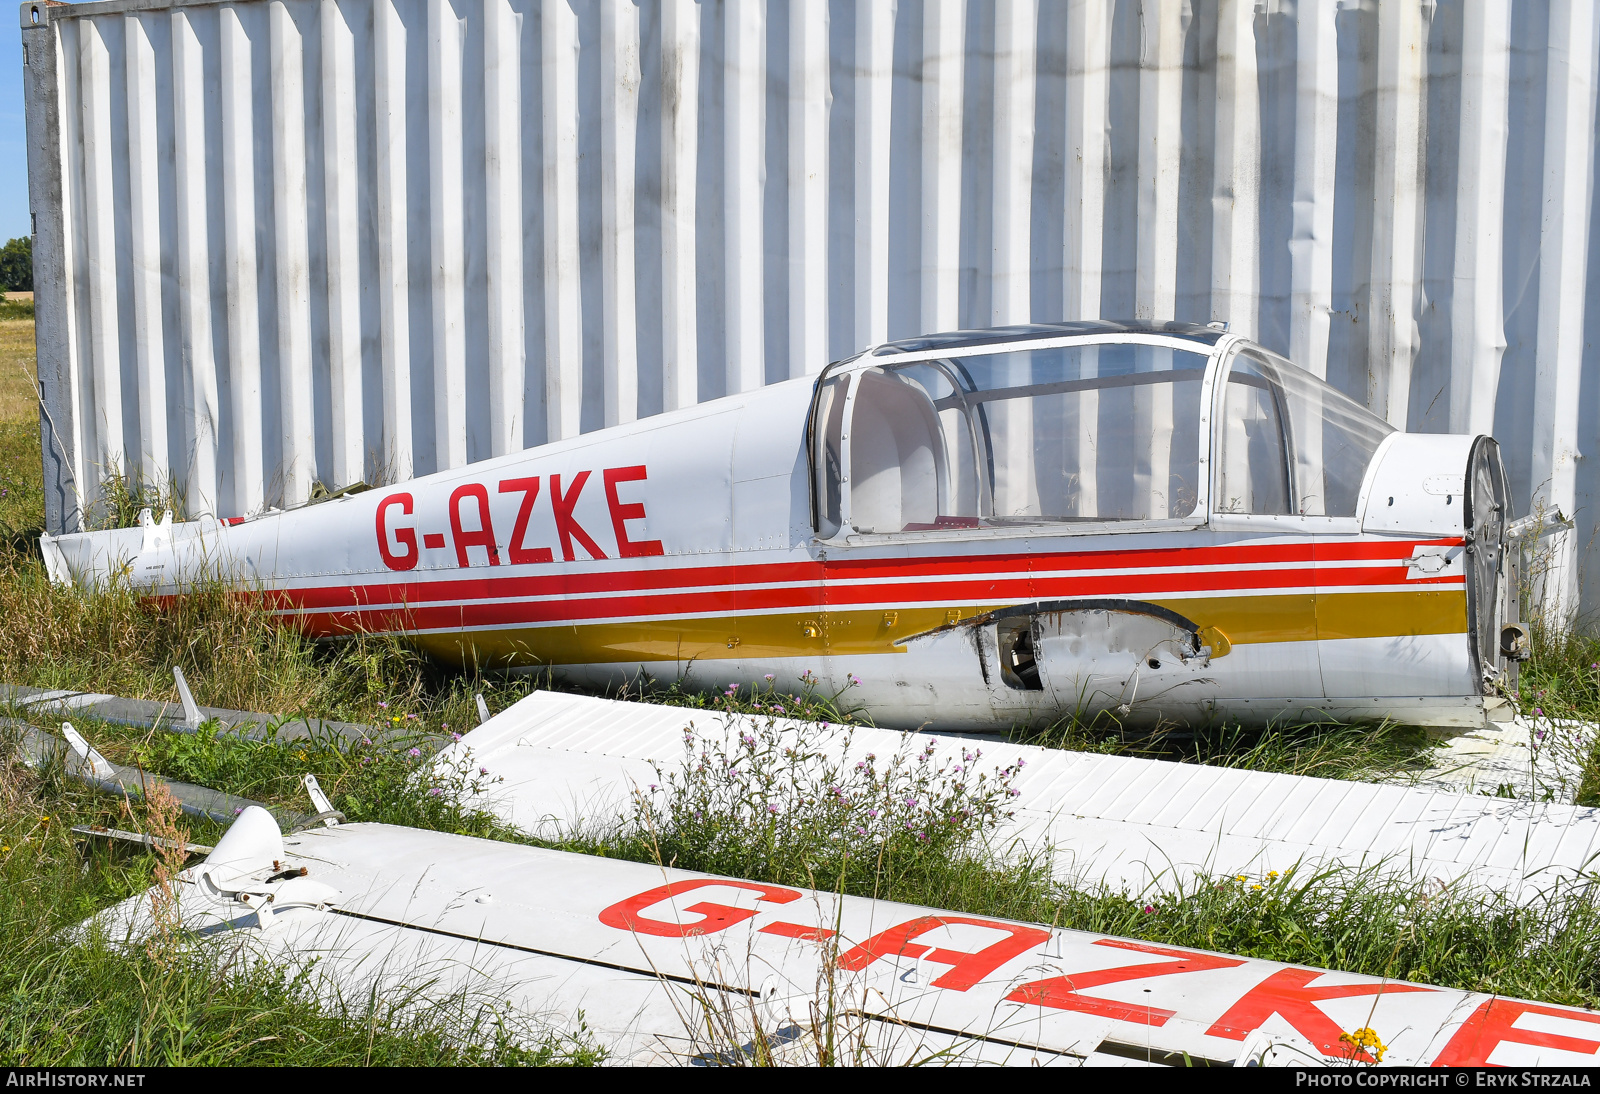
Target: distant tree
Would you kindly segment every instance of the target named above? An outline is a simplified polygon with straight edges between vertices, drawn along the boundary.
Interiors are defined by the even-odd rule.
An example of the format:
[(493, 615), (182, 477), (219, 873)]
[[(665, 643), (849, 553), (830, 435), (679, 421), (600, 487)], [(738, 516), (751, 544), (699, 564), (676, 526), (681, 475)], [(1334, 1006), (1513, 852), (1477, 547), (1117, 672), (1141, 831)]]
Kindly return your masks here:
[(33, 292), (33, 275), (30, 237), (10, 239), (0, 250), (0, 290)]

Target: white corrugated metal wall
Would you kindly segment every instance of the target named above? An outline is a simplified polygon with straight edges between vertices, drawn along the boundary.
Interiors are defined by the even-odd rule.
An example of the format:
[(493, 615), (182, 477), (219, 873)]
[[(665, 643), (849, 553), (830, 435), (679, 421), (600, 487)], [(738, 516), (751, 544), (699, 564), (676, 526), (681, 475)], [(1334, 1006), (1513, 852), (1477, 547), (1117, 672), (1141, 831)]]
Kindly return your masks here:
[[(1593, 448), (1600, 437), (1600, 273), (1600, 217), (1593, 216), (1600, 25), (1592, 0), (442, 0), (264, 0), (225, 4), (113, 2), (23, 6), (46, 441), (52, 528), (74, 527), (109, 466), (179, 483), (192, 510), (236, 514), (305, 498), (311, 485), (403, 478), (809, 372), (872, 341), (948, 328), (1096, 316), (1227, 320), (1412, 430), (1492, 430), (1503, 440), (1521, 511), (1546, 501), (1580, 513), (1553, 588), (1573, 590), (1595, 529)], [(1600, 572), (1584, 600), (1600, 609)]]

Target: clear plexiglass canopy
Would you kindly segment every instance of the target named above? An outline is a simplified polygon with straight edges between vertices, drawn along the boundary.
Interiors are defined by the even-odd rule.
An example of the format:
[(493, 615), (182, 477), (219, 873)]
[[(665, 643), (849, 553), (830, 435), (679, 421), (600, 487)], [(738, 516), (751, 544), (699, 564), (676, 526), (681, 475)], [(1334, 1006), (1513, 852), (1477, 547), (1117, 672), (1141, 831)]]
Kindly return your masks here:
[[(1323, 381), (1254, 344), (1233, 342), (1223, 346), (1121, 339), (1036, 346), (1009, 344), (905, 362), (847, 362), (822, 379), (812, 423), (819, 532), (825, 537), (847, 532), (866, 534), (1062, 523), (1103, 524), (1178, 519), (1202, 522), (1203, 467), (1214, 467), (1209, 506), (1214, 513), (1353, 517), (1366, 467), (1391, 426)], [(1205, 406), (1208, 371), (1216, 368), (1212, 414)]]

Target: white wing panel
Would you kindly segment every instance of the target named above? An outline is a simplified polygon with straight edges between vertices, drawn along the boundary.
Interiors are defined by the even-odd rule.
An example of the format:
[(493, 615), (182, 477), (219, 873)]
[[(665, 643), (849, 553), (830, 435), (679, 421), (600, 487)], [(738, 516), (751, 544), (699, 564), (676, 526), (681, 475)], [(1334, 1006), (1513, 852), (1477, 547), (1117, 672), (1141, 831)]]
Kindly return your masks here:
[[(1061, 870), (1088, 881), (1142, 889), (1159, 876), (1158, 887), (1172, 887), (1203, 873), (1255, 875), (1299, 863), (1377, 867), (1452, 882), (1463, 880), (1530, 897), (1554, 876), (1581, 873), (1600, 848), (1600, 810), (1442, 792), (1432, 788), (1369, 784), (1124, 757), (1092, 755), (979, 739), (983, 771), (1022, 759), (1015, 818), (1005, 837), (1054, 845)], [(684, 753), (684, 730), (691, 725), (701, 737), (759, 731), (768, 719), (538, 691), (474, 731), (442, 755), (441, 763), (471, 762), (502, 778), (481, 802), (513, 825), (540, 832), (617, 820), (627, 811), (632, 794), (680, 767)], [(922, 748), (926, 735), (859, 727), (824, 731), (810, 741), (836, 760)], [(955, 758), (976, 739), (966, 736), (935, 737), (935, 763)], [(819, 733), (797, 722), (772, 720), (786, 733)]]
[[(1600, 1016), (1578, 1010), (887, 902), (377, 824), (336, 825), (280, 836), (266, 812), (252, 807), (225, 835), (208, 859), (180, 875), (178, 915), (199, 937), (227, 934), (216, 956), (237, 966), (241, 949), (290, 969), (307, 962), (312, 990), (348, 999), (415, 991), (414, 1000), (459, 999), (509, 1016), (512, 1036), (573, 1029), (578, 1011), (618, 1062), (712, 1063), (761, 1036), (781, 1062), (814, 1059), (819, 1012), (838, 1014), (836, 1033), (868, 1063), (912, 1063), (943, 1052), (943, 1062), (1104, 1064), (1124, 1059), (1173, 1064), (1245, 1062), (1274, 1044), (1296, 1046), (1318, 1063), (1350, 1059), (1340, 1031), (1371, 1027), (1386, 1042), (1383, 1065), (1480, 1064), (1512, 1054), (1529, 1063), (1593, 1065), (1600, 1054)], [(141, 893), (98, 917), (110, 936), (138, 945), (152, 929), (151, 902)], [(1567, 1032), (1555, 1045), (1536, 1030)]]

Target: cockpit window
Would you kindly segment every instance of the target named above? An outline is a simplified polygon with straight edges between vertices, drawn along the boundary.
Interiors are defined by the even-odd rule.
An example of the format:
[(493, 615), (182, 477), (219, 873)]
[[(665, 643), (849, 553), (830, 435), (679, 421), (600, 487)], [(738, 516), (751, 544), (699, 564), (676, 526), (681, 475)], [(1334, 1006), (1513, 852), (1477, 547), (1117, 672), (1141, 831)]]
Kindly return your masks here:
[(813, 453), (815, 488), (818, 501), (817, 512), (818, 531), (825, 539), (838, 533), (841, 523), (842, 440), (841, 436), (843, 416), (850, 378), (848, 374), (832, 377), (823, 384), (815, 412), (817, 425)]
[(1217, 512), (1258, 515), (1288, 515), (1294, 512), (1289, 458), (1284, 427), (1285, 397), (1281, 384), (1277, 382), (1277, 370), (1242, 352), (1234, 361), (1225, 386), (1220, 424), (1221, 431), (1219, 489), (1215, 505)]
[(1150, 344), (1103, 343), (987, 354), (875, 368), (850, 374), (847, 396), (840, 377), (819, 394), (817, 425), (819, 531), (826, 537), (847, 523), (857, 533), (878, 533), (1055, 522), (1101, 522), (1191, 517), (1198, 507), (1201, 393), (1208, 355)]
[(1284, 359), (1254, 347), (1239, 351), (1232, 362), (1223, 394), (1216, 508), (1218, 512), (1343, 517), (1355, 517), (1360, 489), (1373, 454), (1385, 436), (1395, 431), (1386, 422), (1321, 380)]

